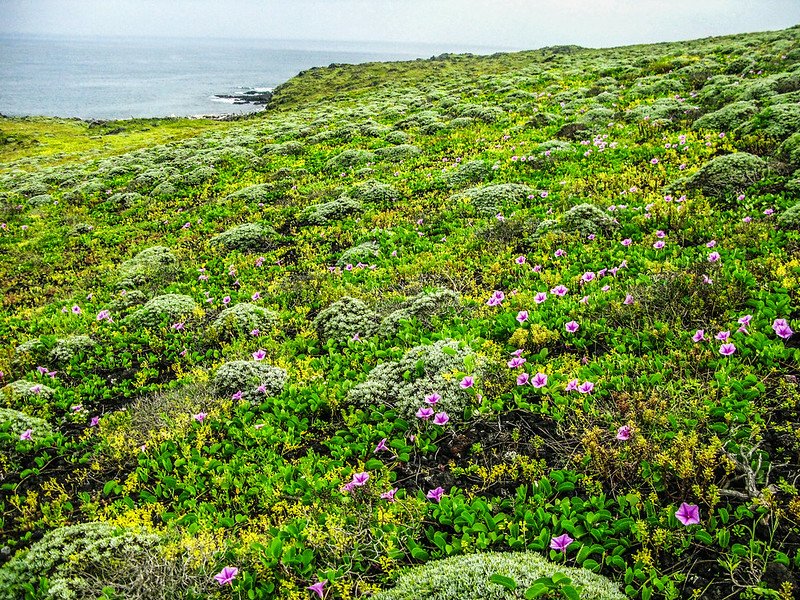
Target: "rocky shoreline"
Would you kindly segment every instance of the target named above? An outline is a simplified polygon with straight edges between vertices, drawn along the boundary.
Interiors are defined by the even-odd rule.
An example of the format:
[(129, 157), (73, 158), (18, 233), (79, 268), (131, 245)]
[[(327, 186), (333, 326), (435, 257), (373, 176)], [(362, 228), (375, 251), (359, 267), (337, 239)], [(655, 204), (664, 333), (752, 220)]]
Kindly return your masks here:
[(247, 104), (266, 105), (270, 100), (273, 94), (272, 91), (266, 90), (262, 91), (254, 90), (249, 91), (238, 94), (216, 94), (215, 97), (221, 99), (232, 100), (234, 104)]

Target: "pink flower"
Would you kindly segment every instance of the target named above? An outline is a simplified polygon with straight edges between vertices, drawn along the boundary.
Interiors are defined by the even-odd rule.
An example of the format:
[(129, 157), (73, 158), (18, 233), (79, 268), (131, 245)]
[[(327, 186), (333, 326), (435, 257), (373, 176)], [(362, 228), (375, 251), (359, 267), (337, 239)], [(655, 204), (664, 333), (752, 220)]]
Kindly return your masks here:
[(434, 405), (442, 398), (439, 394), (435, 392), (425, 397), (425, 401), (429, 404)]
[(520, 311), (519, 311), (516, 317), (516, 320), (521, 324), (528, 320), (529, 316), (528, 311), (524, 310)]
[(753, 316), (754, 315), (748, 314), (739, 318), (737, 322), (741, 325), (746, 326), (744, 327), (749, 326)]
[(665, 244), (665, 242), (661, 240), (657, 240), (653, 245), (653, 248), (658, 249), (656, 250), (664, 248)]
[(709, 248), (713, 248), (715, 247), (717, 243), (716, 240), (711, 240), (705, 245)]
[(465, 376), (461, 381), (459, 385), (462, 389), (466, 389), (470, 388), (474, 386), (474, 377), (472, 376)]
[(629, 247), (632, 243), (632, 239), (630, 238), (626, 238), (621, 241), (621, 244), (626, 247)]
[(231, 300), (230, 296), (225, 296), (223, 299), (223, 303), (227, 305), (228, 304), (232, 301)]
[(573, 320), (566, 323), (565, 326), (566, 331), (570, 333), (575, 333), (579, 328), (579, 324), (575, 321)]
[(776, 334), (783, 339), (789, 339), (793, 335), (793, 331), (788, 324), (781, 324), (773, 328)]
[(386, 492), (384, 492), (380, 494), (380, 498), (388, 500), (390, 502), (394, 502), (395, 500), (394, 496), (398, 490), (398, 488), (394, 488)]
[(544, 292), (538, 292), (535, 296), (533, 301), (537, 304), (541, 304), (546, 301), (548, 295)]
[(324, 589), (325, 581), (319, 581), (314, 584), (305, 588), (317, 594), (318, 598), (322, 599), (324, 596)]
[(617, 429), (616, 439), (622, 441), (626, 441), (630, 439), (632, 432), (631, 426), (625, 425)]
[(380, 451), (389, 451), (389, 449), (386, 444), (388, 438), (384, 438), (380, 440), (380, 441), (376, 446), (373, 452), (376, 453)]
[(207, 413), (203, 412), (202, 412), (192, 415), (192, 416), (197, 422), (202, 423), (205, 419), (207, 417)]
[(631, 294), (627, 294), (625, 299), (623, 302), (623, 304), (628, 305), (633, 304), (634, 300), (633, 296)]
[(727, 357), (733, 355), (736, 350), (736, 346), (732, 343), (725, 343), (720, 347), (719, 352), (722, 355)]
[(225, 585), (231, 583), (238, 573), (238, 567), (225, 566), (219, 573), (214, 576), (214, 579), (218, 582), (220, 586)]
[(435, 415), (433, 422), (436, 425), (442, 426), (446, 425), (449, 420), (449, 417), (446, 412), (440, 412)]
[(26, 429), (21, 435), (20, 433), (19, 440), (22, 441), (28, 441), (32, 440), (32, 429)]
[(582, 275), (581, 280), (584, 284), (590, 282), (595, 279), (595, 273), (593, 272), (586, 272)]
[(439, 487), (428, 491), (426, 495), (427, 498), (432, 500), (436, 502), (440, 502), (444, 494), (443, 488)]
[(567, 288), (563, 285), (558, 285), (550, 290), (552, 294), (557, 295), (555, 296), (561, 297), (565, 296), (568, 292), (568, 288)]
[(251, 330), (250, 335), (256, 337), (258, 337), (260, 334), (260, 330), (256, 328), (256, 329)]
[(108, 319), (110, 320), (110, 311), (105, 309), (100, 311), (99, 311), (96, 317), (97, 321), (100, 321)]
[(534, 388), (541, 388), (547, 385), (548, 379), (546, 374), (539, 372), (532, 378), (531, 383)]
[(696, 343), (700, 342), (705, 340), (704, 334), (704, 330), (700, 329), (698, 329), (692, 337), (692, 340)]
[(509, 368), (516, 368), (520, 367), (528, 361), (522, 357), (516, 356), (509, 360), (507, 364)]
[(259, 300), (261, 296), (260, 293), (261, 292), (256, 292), (252, 294), (251, 299), (255, 301), (255, 300)]
[(720, 341), (726, 341), (729, 339), (730, 335), (730, 331), (721, 331), (715, 335), (715, 339), (719, 340)]
[(570, 537), (566, 532), (560, 536), (552, 538), (550, 544), (550, 548), (563, 553), (566, 554), (566, 551), (570, 544), (574, 542), (574, 539)]
[(232, 395), (232, 400), (233, 400), (237, 401), (242, 399), (243, 395), (243, 391), (239, 390)]
[(417, 417), (424, 420), (428, 420), (432, 416), (434, 415), (434, 409), (427, 407), (420, 407), (416, 413)]
[(516, 377), (516, 382), (518, 386), (526, 385), (529, 381), (530, 377), (528, 373), (522, 373)]
[(556, 258), (566, 256), (566, 252), (562, 249), (561, 250), (560, 248), (556, 250), (554, 254)]
[(266, 352), (264, 349), (260, 349), (258, 350), (252, 354), (254, 360), (259, 361), (263, 360), (266, 356)]
[(98, 416), (93, 416), (90, 421), (90, 426), (94, 427), (95, 426), (99, 425), (100, 417)]
[(712, 263), (717, 262), (720, 260), (721, 256), (718, 252), (711, 252), (708, 256), (708, 261)]
[(675, 513), (675, 517), (685, 526), (696, 524), (700, 523), (699, 507), (696, 505), (683, 502)]
[(578, 379), (573, 379), (569, 381), (565, 387), (565, 391), (574, 391), (578, 389)]
[(662, 239), (666, 237), (666, 233), (662, 230), (658, 230), (656, 233), (656, 237), (660, 239)]
[(260, 384), (256, 389), (257, 392), (266, 394), (266, 385), (264, 384)]
[(652, 165), (656, 165), (659, 164), (659, 159), (654, 157), (654, 158), (651, 159), (650, 162)]
[(518, 265), (522, 265), (526, 263), (526, 257), (524, 256), (519, 256), (515, 259), (515, 263)]
[(591, 393), (596, 385), (593, 382), (587, 381), (578, 386), (577, 390), (581, 393), (586, 394)]
[(72, 310), (72, 313), (76, 315), (80, 315), (82, 314), (82, 310), (78, 305), (74, 305), (71, 310)]
[(369, 480), (370, 476), (368, 472), (360, 472), (354, 474), (351, 482), (353, 486), (359, 487), (364, 486), (367, 482)]

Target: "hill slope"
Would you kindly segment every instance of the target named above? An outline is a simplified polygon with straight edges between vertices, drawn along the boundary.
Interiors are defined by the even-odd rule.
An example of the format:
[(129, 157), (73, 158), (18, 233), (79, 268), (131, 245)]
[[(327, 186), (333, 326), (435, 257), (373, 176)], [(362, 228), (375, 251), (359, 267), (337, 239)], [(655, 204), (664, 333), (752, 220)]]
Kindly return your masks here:
[[(384, 589), (383, 597), (521, 597), (530, 582), (502, 557), (460, 559), (404, 573), (404, 568), (466, 553), (525, 551), (542, 576), (543, 593), (604, 597), (679, 598), (792, 597), (800, 592), (800, 410), (797, 384), (800, 258), (800, 27), (785, 31), (603, 50), (562, 47), (486, 57), (445, 55), (431, 60), (311, 69), (279, 87), (267, 112), (242, 122), (170, 121), (103, 123), (103, 134), (130, 136), (80, 149), (83, 124), (0, 119), (6, 142), (0, 172), (0, 515), (2, 519), (0, 598), (311, 597), (318, 581), (328, 598), (364, 597)], [(515, 592), (486, 579), (496, 568), (520, 583)], [(553, 575), (569, 566), (570, 585)]]

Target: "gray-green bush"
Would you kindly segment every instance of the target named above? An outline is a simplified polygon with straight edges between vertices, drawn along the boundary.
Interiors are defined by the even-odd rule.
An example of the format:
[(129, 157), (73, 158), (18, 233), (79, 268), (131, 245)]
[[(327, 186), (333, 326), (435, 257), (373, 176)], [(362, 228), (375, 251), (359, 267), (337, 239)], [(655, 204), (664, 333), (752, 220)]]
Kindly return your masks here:
[(269, 365), (262, 361), (249, 361), (239, 360), (225, 363), (218, 368), (213, 379), (215, 393), (221, 396), (232, 396), (238, 392), (242, 392), (242, 398), (247, 399), (275, 396), (281, 393), (287, 378), (286, 370)]

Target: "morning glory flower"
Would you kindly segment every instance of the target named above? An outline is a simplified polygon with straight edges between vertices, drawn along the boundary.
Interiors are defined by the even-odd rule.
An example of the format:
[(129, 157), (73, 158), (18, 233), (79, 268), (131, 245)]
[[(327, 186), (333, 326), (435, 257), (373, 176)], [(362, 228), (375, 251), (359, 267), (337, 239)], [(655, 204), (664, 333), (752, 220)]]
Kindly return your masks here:
[(696, 505), (683, 502), (675, 513), (675, 517), (685, 526), (696, 524), (699, 524), (700, 520), (699, 511), (699, 507)]
[(432, 394), (425, 396), (425, 402), (432, 405), (436, 404), (442, 398), (439, 394), (434, 392)]
[(516, 356), (509, 360), (507, 364), (509, 368), (517, 368), (521, 366), (528, 361), (522, 357)]
[(531, 384), (536, 388), (541, 388), (547, 385), (548, 379), (546, 374), (539, 372), (531, 379)]
[(433, 422), (436, 425), (442, 426), (446, 425), (449, 420), (449, 417), (445, 411), (440, 413), (436, 413)]
[(574, 391), (578, 389), (578, 379), (572, 379), (566, 384), (564, 392), (565, 391)]
[(566, 532), (560, 536), (552, 538), (550, 544), (550, 548), (557, 551), (561, 552), (565, 554), (567, 549), (570, 544), (574, 542), (574, 539), (570, 537)]
[(426, 495), (427, 498), (432, 500), (436, 502), (440, 502), (444, 494), (443, 488), (439, 487), (428, 491)]
[(520, 311), (519, 311), (516, 317), (516, 320), (521, 324), (528, 320), (529, 316), (528, 311), (524, 310)]
[(207, 417), (207, 413), (203, 412), (199, 412), (199, 413), (192, 415), (193, 419), (200, 423), (202, 423), (205, 419)]
[(32, 440), (32, 429), (26, 429), (21, 435), (20, 433), (19, 440), (22, 441), (28, 441)]
[(305, 588), (317, 594), (318, 598), (322, 599), (324, 596), (324, 589), (325, 581), (319, 581), (314, 584)]
[(354, 474), (352, 480), (352, 485), (359, 487), (364, 486), (367, 482), (369, 480), (370, 476), (368, 472), (360, 472)]
[(705, 337), (704, 338), (705, 333), (703, 329), (698, 329), (692, 337), (692, 340), (696, 343), (702, 341), (704, 341)]
[(630, 439), (632, 432), (631, 426), (625, 425), (617, 429), (616, 439), (622, 441), (626, 441)]
[(214, 576), (214, 579), (218, 582), (220, 586), (225, 585), (231, 583), (238, 573), (238, 567), (226, 566), (219, 573)]
[(720, 260), (721, 256), (718, 252), (711, 252), (708, 256), (708, 261), (712, 263), (718, 262)]
[(535, 296), (533, 301), (537, 304), (541, 304), (546, 301), (548, 295), (544, 292), (538, 292)]
[(260, 349), (258, 350), (252, 354), (254, 360), (259, 361), (263, 360), (266, 356), (266, 352), (264, 349)]
[(566, 323), (565, 326), (566, 331), (570, 333), (575, 333), (579, 328), (579, 324), (575, 321), (573, 320)]
[(462, 389), (466, 389), (470, 388), (474, 386), (474, 377), (472, 376), (465, 376), (461, 381), (459, 385)]
[(590, 393), (593, 391), (595, 384), (589, 381), (586, 381), (578, 386), (577, 390), (581, 393), (586, 394)]
[(561, 297), (565, 296), (568, 292), (568, 288), (567, 288), (563, 285), (558, 285), (550, 290), (552, 294), (557, 295), (555, 296)]
[(420, 407), (416, 413), (417, 417), (424, 420), (428, 420), (432, 416), (434, 415), (434, 409), (427, 407)]
[(380, 497), (389, 501), (390, 502), (394, 502), (395, 500), (394, 496), (398, 490), (398, 488), (394, 488), (386, 492), (381, 493)]
[(516, 382), (518, 386), (526, 385), (529, 381), (530, 377), (528, 373), (522, 373), (516, 377)]
[(720, 347), (719, 352), (722, 355), (727, 357), (733, 355), (736, 350), (736, 346), (732, 343), (725, 343)]
[(389, 448), (386, 446), (387, 438), (383, 438), (376, 446), (373, 452), (376, 453), (380, 451), (389, 451)]

